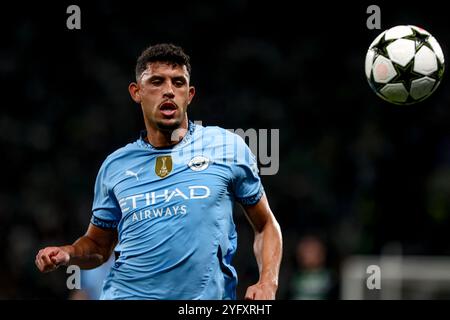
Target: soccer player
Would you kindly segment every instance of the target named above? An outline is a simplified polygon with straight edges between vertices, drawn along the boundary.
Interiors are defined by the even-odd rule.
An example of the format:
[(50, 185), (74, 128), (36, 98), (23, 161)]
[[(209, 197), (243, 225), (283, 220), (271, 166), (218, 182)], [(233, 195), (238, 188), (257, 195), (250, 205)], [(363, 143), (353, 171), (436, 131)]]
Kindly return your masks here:
[(237, 236), (232, 214), (234, 201), (241, 203), (255, 234), (253, 247), (259, 269), (259, 281), (246, 290), (245, 299), (274, 299), (277, 291), (279, 270), (282, 253), (282, 237), (279, 225), (270, 209), (258, 172), (256, 159), (241, 137), (219, 127), (203, 127), (188, 120), (187, 109), (195, 94), (195, 88), (190, 85), (191, 68), (189, 58), (180, 47), (170, 44), (157, 44), (143, 51), (136, 63), (136, 81), (128, 85), (132, 100), (141, 105), (146, 130), (142, 132), (137, 140), (119, 149), (108, 156), (100, 168), (96, 181), (91, 221), (86, 234), (70, 245), (44, 248), (38, 252), (35, 263), (41, 272), (52, 271), (62, 265), (77, 265), (83, 269), (94, 268), (107, 261), (114, 247), (116, 260), (104, 284), (101, 299), (167, 299), (171, 300), (214, 299), (236, 299), (237, 274), (231, 262), (236, 250)]

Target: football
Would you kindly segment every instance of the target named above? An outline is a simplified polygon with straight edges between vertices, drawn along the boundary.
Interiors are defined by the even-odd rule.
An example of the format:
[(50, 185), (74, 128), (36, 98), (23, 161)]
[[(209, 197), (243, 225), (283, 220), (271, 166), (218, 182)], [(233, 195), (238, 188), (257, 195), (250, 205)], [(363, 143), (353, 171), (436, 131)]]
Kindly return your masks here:
[(391, 103), (401, 105), (410, 105), (424, 100), (432, 94), (440, 84), (444, 71), (444, 54), (437, 40), (427, 31), (416, 26), (408, 25), (400, 25), (386, 30), (376, 37), (369, 47), (365, 61), (365, 73), (370, 86), (379, 97)]

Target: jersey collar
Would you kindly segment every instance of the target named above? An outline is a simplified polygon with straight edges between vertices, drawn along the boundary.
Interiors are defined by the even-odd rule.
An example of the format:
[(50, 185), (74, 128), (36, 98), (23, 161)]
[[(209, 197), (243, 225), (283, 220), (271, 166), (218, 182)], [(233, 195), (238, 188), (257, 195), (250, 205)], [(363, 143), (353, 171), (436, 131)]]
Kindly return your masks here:
[(190, 141), (196, 126), (193, 122), (189, 120), (188, 123), (188, 130), (186, 134), (180, 142), (171, 146), (165, 147), (155, 147), (148, 142), (146, 140), (147, 134), (147, 130), (141, 130), (140, 132), (138, 141), (140, 146), (141, 146), (148, 149), (157, 151), (158, 150), (169, 150), (179, 148), (183, 146), (189, 141)]

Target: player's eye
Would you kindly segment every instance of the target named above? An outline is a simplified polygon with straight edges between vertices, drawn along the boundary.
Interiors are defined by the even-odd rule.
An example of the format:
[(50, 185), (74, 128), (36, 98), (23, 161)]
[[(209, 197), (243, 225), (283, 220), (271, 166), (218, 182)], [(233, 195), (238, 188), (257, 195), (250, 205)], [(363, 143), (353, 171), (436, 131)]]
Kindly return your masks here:
[(153, 79), (152, 81), (151, 79), (151, 84), (157, 86), (162, 84), (162, 80), (158, 79)]
[(175, 81), (173, 82), (176, 87), (180, 87), (184, 85), (185, 83), (186, 82), (182, 79), (175, 79), (177, 80), (173, 80)]

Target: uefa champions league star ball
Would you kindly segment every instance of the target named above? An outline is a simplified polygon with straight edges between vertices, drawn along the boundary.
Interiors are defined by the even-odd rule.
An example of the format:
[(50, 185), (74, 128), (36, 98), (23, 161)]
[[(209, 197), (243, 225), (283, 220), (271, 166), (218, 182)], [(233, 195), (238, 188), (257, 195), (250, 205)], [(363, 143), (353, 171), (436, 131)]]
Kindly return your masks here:
[(431, 95), (439, 85), (444, 72), (444, 54), (438, 42), (430, 33), (423, 29), (412, 25), (399, 25), (384, 31), (373, 41), (368, 50), (365, 62), (365, 72), (370, 86), (379, 97), (391, 103), (401, 105), (408, 105), (422, 101)]

